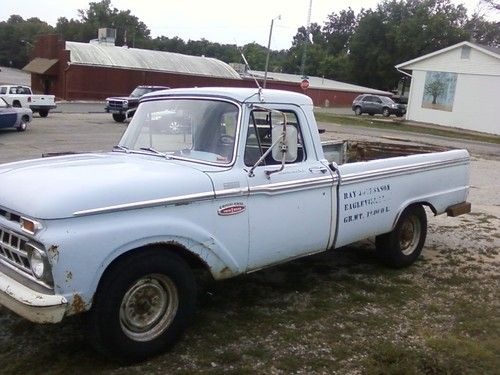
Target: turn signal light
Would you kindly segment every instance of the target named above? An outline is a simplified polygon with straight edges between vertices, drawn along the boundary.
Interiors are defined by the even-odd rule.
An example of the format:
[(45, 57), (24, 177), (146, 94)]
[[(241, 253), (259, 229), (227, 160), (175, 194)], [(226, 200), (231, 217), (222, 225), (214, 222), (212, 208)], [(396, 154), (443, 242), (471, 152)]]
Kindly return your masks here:
[(35, 234), (41, 227), (40, 223), (37, 222), (33, 220), (22, 217), (20, 222), (21, 226), (21, 229), (30, 234)]

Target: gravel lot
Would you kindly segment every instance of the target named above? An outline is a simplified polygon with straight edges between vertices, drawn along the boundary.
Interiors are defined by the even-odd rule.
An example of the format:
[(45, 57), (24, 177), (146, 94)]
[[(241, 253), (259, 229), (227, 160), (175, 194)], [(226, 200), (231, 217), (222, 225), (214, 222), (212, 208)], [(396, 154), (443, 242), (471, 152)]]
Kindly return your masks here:
[[(428, 216), (429, 232), (422, 259), (409, 269), (398, 271), (387, 270), (377, 262), (373, 254), (373, 241), (364, 241), (349, 247), (302, 259), (250, 275), (204, 286), (201, 293), (199, 313), (182, 341), (170, 352), (139, 365), (121, 366), (95, 353), (85, 340), (85, 317), (74, 317), (59, 325), (37, 325), (29, 323), (0, 307), (0, 361), (3, 373), (103, 373), (110, 374), (169, 373), (190, 374), (194, 373), (339, 374), (421, 374), (457, 374), (498, 373), (500, 346), (499, 272), (500, 260), (500, 166), (498, 146), (412, 134), (411, 142), (468, 148), (472, 155), (470, 200), (473, 206), (472, 214), (454, 218)], [(0, 163), (34, 158), (48, 152), (108, 150), (117, 143), (127, 124), (114, 123), (109, 114), (79, 114), (51, 113), (48, 118), (35, 117), (27, 132), (0, 131)], [(379, 139), (382, 143), (396, 136), (372, 129), (366, 131), (332, 124), (321, 124), (327, 129), (326, 138)], [(406, 137), (398, 133), (398, 140)]]

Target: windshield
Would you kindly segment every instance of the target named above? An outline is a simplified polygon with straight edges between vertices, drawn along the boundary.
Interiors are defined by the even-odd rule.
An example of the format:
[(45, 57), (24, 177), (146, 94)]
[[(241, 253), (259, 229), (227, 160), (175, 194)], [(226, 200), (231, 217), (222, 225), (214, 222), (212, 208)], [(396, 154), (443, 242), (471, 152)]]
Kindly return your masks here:
[(189, 99), (168, 99), (141, 103), (119, 144), (130, 152), (148, 152), (154, 155), (205, 162), (212, 164), (229, 164), (233, 160), (237, 127), (239, 111), (239, 107), (232, 103), (215, 100)]
[(130, 95), (130, 97), (140, 97), (150, 92), (154, 91), (153, 89), (149, 88), (142, 88), (136, 87)]
[(382, 97), (384, 96), (380, 97), (381, 98), (383, 102), (390, 104), (394, 104), (395, 103), (392, 99), (388, 97)]

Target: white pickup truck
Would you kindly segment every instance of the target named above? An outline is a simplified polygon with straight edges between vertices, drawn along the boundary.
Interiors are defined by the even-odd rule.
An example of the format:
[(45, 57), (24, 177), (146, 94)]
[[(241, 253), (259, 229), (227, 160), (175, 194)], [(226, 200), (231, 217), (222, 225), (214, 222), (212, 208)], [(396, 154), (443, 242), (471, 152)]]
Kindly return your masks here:
[[(310, 97), (285, 91), (229, 88), (194, 88), (159, 91), (143, 97), (136, 113), (118, 145), (109, 153), (69, 155), (0, 165), (0, 304), (34, 322), (59, 322), (70, 315), (89, 311), (89, 333), (93, 343), (112, 355), (130, 360), (139, 360), (163, 351), (174, 343), (188, 323), (196, 302), (196, 287), (193, 269), (204, 268), (217, 280), (251, 272), (296, 258), (338, 247), (371, 237), (376, 237), (376, 250), (385, 263), (394, 267), (408, 267), (418, 258), (423, 248), (427, 230), (425, 205), (435, 214), (457, 215), (470, 212), (470, 204), (466, 202), (469, 186), (469, 155), (465, 149), (343, 164), (327, 160), (324, 155)], [(171, 132), (170, 121), (182, 121), (181, 131)]]
[(0, 95), (6, 102), (14, 107), (22, 107), (31, 109), (33, 113), (39, 113), (40, 117), (47, 117), (50, 110), (56, 108), (54, 95), (38, 95), (34, 94), (29, 86), (13, 85), (2, 85), (0, 88)]

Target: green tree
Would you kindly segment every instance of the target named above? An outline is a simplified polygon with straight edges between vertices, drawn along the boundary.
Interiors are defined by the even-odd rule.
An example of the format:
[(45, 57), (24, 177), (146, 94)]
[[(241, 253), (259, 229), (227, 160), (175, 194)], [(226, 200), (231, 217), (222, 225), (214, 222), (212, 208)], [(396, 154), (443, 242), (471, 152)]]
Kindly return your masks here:
[(41, 34), (53, 33), (54, 29), (46, 23), (35, 17), (24, 20), (20, 15), (11, 15), (8, 20), (0, 23), (0, 65), (11, 66), (17, 68), (21, 68), (29, 62), (32, 48), (37, 36)]
[(466, 22), (465, 28), (469, 34), (471, 40), (477, 43), (490, 46), (496, 47), (500, 47), (500, 22), (493, 22), (487, 21), (484, 17), (477, 14), (475, 14)]
[(150, 31), (145, 24), (141, 21), (128, 10), (120, 10), (112, 6), (111, 0), (103, 0), (99, 2), (89, 2), (89, 9), (78, 9), (79, 19), (73, 19), (69, 20), (63, 17), (59, 18), (56, 27), (56, 31), (66, 40), (84, 42), (88, 42), (92, 39), (97, 38), (97, 30), (100, 28), (113, 28), (117, 30), (116, 45), (121, 46), (125, 44), (132, 47), (145, 48), (149, 47), (151, 43)]
[(336, 56), (347, 53), (349, 49), (349, 44), (358, 22), (357, 18), (353, 10), (349, 7), (347, 10), (343, 10), (338, 13), (331, 13), (328, 18), (323, 27), (323, 32), (327, 47), (328, 53)]
[(366, 11), (360, 16), (359, 23), (350, 45), (350, 58), (352, 66), (352, 81), (358, 83), (388, 90), (396, 86), (400, 74), (393, 68), (396, 64), (452, 45), (469, 38), (469, 34), (465, 27), (468, 19), (466, 10), (463, 5), (452, 4), (450, 0), (386, 0), (378, 4), (376, 11)]
[(284, 71), (288, 73), (297, 74), (301, 73), (301, 67), (304, 56), (304, 51), (305, 49), (304, 74), (307, 75), (319, 75), (320, 73), (319, 68), (321, 63), (327, 56), (325, 35), (323, 34), (321, 26), (316, 23), (311, 23), (311, 25), (307, 28), (303, 26), (298, 29), (296, 35), (293, 37), (292, 46), (288, 51), (288, 55), (286, 60), (283, 65)]

